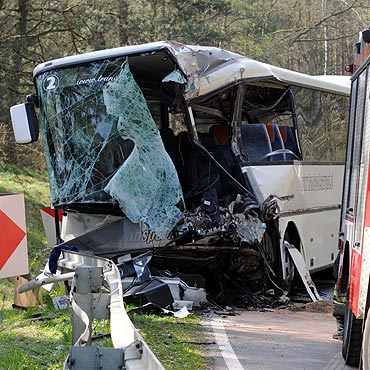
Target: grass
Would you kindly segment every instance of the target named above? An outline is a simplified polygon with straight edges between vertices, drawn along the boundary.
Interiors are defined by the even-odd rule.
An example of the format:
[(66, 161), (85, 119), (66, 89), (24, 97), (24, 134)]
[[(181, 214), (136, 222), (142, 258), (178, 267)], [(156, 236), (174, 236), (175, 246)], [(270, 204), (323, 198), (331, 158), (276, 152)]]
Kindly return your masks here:
[(130, 316), (132, 321), (137, 329), (151, 349), (156, 355), (166, 369), (177, 370), (192, 370), (205, 368), (208, 360), (202, 356), (202, 344), (204, 341), (201, 331), (200, 317), (196, 314), (183, 319), (165, 316), (153, 315), (139, 315), (135, 314)]
[[(60, 291), (48, 293), (44, 290), (42, 306), (21, 309), (12, 308), (14, 288), (14, 278), (0, 279), (0, 370), (55, 370), (62, 369), (64, 361), (68, 353), (72, 337), (72, 331), (70, 322), (71, 310), (56, 311), (52, 303), (53, 296), (64, 293)], [(130, 316), (135, 326), (149, 346), (167, 370), (204, 370), (208, 362), (202, 353), (201, 343), (204, 342), (199, 315), (194, 314), (184, 319), (179, 319), (167, 316), (130, 314)], [(41, 172), (28, 170), (14, 166), (2, 165), (0, 169), (0, 193), (14, 193), (21, 192), (25, 194), (27, 233), (30, 268), (31, 273), (38, 274), (45, 264), (48, 256), (47, 245), (41, 220), (40, 209), (49, 204), (49, 192), (47, 175)], [(109, 320), (95, 320), (93, 326), (95, 332), (104, 333), (109, 333)], [(97, 346), (111, 346), (110, 337), (93, 342)]]
[[(57, 370), (62, 369), (64, 361), (69, 352), (72, 336), (70, 317), (72, 313), (71, 309), (55, 311), (49, 296), (44, 293), (44, 305), (23, 309), (1, 308), (0, 313), (0, 370)], [(204, 370), (208, 362), (207, 358), (202, 353), (202, 345), (204, 341), (202, 333), (199, 314), (194, 314), (182, 319), (166, 316), (150, 314), (141, 315), (133, 313), (130, 317), (136, 328), (160, 361), (167, 370)], [(93, 333), (109, 333), (109, 320), (94, 320), (93, 327)], [(93, 345), (101, 347), (111, 347), (111, 341), (109, 337), (94, 341)]]
[(35, 370), (43, 369), (54, 370), (61, 369), (63, 362), (69, 351), (69, 344), (66, 340), (64, 333), (70, 325), (69, 313), (64, 311), (56, 312), (50, 302), (38, 307), (33, 307), (25, 309), (2, 309), (0, 315), (0, 370), (20, 369)]

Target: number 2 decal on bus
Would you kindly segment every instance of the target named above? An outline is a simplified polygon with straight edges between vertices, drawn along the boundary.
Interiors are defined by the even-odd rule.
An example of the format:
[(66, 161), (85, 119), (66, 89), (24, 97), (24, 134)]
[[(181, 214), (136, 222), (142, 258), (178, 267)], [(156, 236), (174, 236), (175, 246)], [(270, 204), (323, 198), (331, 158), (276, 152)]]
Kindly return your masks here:
[(43, 86), (44, 90), (49, 91), (55, 90), (59, 85), (59, 79), (57, 75), (50, 75), (45, 78), (43, 82)]

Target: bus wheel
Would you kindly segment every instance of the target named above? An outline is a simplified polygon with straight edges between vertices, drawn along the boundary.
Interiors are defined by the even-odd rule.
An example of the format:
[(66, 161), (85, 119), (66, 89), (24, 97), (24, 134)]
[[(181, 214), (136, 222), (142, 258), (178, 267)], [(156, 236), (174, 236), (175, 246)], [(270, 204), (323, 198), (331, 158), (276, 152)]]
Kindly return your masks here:
[(342, 350), (342, 354), (346, 364), (350, 366), (358, 367), (359, 365), (361, 353), (362, 341), (363, 334), (362, 333), (362, 320), (356, 318), (352, 312), (349, 306), (348, 302), (346, 302), (344, 318), (344, 329)]
[(369, 308), (366, 320), (363, 334), (362, 355), (362, 362), (363, 370), (370, 370), (370, 315), (370, 310)]

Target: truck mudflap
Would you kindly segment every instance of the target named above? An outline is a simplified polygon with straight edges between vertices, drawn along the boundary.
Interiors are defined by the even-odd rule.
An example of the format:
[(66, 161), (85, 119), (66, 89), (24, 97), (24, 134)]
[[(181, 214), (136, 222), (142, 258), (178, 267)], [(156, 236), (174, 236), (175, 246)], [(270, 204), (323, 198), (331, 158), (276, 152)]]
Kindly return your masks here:
[[(108, 259), (76, 252), (63, 250), (62, 255), (58, 262), (58, 269), (62, 274), (48, 277), (43, 274), (19, 288), (20, 292), (60, 281), (72, 280), (71, 293), (71, 301), (73, 310), (72, 327), (73, 345), (64, 365), (64, 370), (83, 370), (87, 368), (97, 368), (102, 369), (123, 368), (127, 370), (164, 370), (164, 368), (135, 328), (126, 311), (123, 299), (123, 291), (120, 273), (115, 263)], [(110, 329), (113, 348), (103, 348), (91, 347), (91, 324), (93, 318), (110, 318)], [(102, 284), (109, 289), (109, 293), (101, 293)]]

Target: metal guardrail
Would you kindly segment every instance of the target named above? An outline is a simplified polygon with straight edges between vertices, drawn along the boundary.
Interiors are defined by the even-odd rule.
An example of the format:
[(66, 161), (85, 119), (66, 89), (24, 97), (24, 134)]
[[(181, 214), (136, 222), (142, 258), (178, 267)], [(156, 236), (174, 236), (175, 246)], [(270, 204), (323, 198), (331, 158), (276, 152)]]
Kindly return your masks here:
[[(61, 274), (49, 276), (43, 274), (19, 288), (20, 293), (47, 284), (73, 279), (71, 293), (73, 313), (72, 326), (73, 345), (64, 365), (64, 370), (85, 370), (98, 368), (104, 370), (118, 369), (133, 370), (165, 370), (162, 365), (135, 328), (126, 312), (123, 297), (121, 277), (117, 267), (110, 259), (80, 253), (62, 250), (62, 257), (58, 261), (58, 268)], [(91, 323), (93, 318), (109, 318), (113, 348), (105, 348), (91, 347)], [(109, 293), (104, 293), (102, 289), (103, 282)]]

